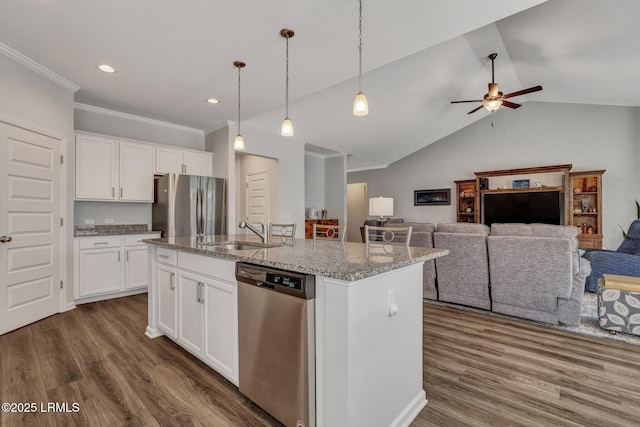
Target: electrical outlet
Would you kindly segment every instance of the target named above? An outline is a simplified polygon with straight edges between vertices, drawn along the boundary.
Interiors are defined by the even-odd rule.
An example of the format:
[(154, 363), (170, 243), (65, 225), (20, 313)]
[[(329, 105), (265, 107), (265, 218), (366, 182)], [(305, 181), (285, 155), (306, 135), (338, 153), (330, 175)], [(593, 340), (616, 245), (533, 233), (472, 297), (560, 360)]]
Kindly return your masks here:
[(114, 222), (114, 220), (112, 219), (106, 219), (104, 220), (105, 224), (113, 224)]
[(84, 222), (85, 225), (91, 225), (95, 224), (95, 220), (93, 219), (85, 219)]

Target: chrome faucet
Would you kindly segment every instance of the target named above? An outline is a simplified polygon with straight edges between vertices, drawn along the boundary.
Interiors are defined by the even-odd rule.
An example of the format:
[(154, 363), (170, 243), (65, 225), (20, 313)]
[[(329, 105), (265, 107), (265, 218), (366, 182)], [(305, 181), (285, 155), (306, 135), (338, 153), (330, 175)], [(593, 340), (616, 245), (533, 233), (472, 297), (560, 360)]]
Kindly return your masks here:
[(260, 232), (254, 227), (250, 224), (244, 221), (242, 221), (238, 224), (239, 228), (247, 228), (257, 235), (261, 238), (263, 244), (268, 244), (270, 235), (269, 231), (269, 227), (267, 225), (260, 223), (260, 224), (262, 228), (262, 232)]

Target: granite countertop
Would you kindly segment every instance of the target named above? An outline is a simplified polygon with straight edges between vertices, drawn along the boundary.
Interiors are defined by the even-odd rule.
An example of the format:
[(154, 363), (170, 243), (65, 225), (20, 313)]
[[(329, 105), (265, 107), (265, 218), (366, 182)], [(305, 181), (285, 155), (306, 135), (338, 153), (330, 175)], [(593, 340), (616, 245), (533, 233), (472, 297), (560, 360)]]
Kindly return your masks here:
[(74, 237), (94, 237), (107, 236), (130, 235), (150, 234), (157, 233), (161, 233), (158, 231), (154, 231), (148, 230), (148, 226), (145, 224), (118, 224), (116, 225), (98, 225), (89, 227), (83, 226), (74, 226)]
[[(186, 237), (151, 239), (142, 240), (146, 243), (168, 248), (236, 261), (240, 261), (298, 272), (323, 276), (348, 281), (355, 281), (421, 262), (437, 258), (449, 254), (448, 250), (374, 243), (367, 245), (361, 243), (287, 238), (283, 240), (278, 239), (271, 243), (277, 247), (263, 247), (257, 236), (240, 234), (203, 237)], [(220, 244), (235, 242), (244, 242), (255, 245), (248, 249), (240, 250), (217, 248), (209, 244), (216, 242)]]

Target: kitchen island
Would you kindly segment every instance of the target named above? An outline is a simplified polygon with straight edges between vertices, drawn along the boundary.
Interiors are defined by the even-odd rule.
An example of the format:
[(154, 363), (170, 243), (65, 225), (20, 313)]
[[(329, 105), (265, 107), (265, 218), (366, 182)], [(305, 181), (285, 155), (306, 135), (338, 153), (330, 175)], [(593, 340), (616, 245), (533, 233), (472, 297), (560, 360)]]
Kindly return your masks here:
[(389, 245), (291, 239), (274, 241), (272, 246), (266, 247), (251, 235), (232, 235), (201, 238), (146, 239), (149, 246), (152, 283), (149, 289), (149, 323), (146, 334), (151, 338), (166, 335), (238, 386), (237, 283), (235, 279), (235, 263), (239, 261), (316, 276), (315, 307), (315, 421), (317, 426), (407, 426), (427, 403), (422, 384), (422, 266), (424, 262), (447, 254), (446, 250)]

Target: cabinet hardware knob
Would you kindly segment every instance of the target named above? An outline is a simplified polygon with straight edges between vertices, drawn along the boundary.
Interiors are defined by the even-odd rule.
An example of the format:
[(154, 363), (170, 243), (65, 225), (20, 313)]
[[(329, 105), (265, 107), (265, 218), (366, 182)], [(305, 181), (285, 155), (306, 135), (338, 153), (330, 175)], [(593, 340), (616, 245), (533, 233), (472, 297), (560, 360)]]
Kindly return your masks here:
[(0, 236), (0, 243), (7, 243), (12, 241), (12, 237), (10, 236)]

